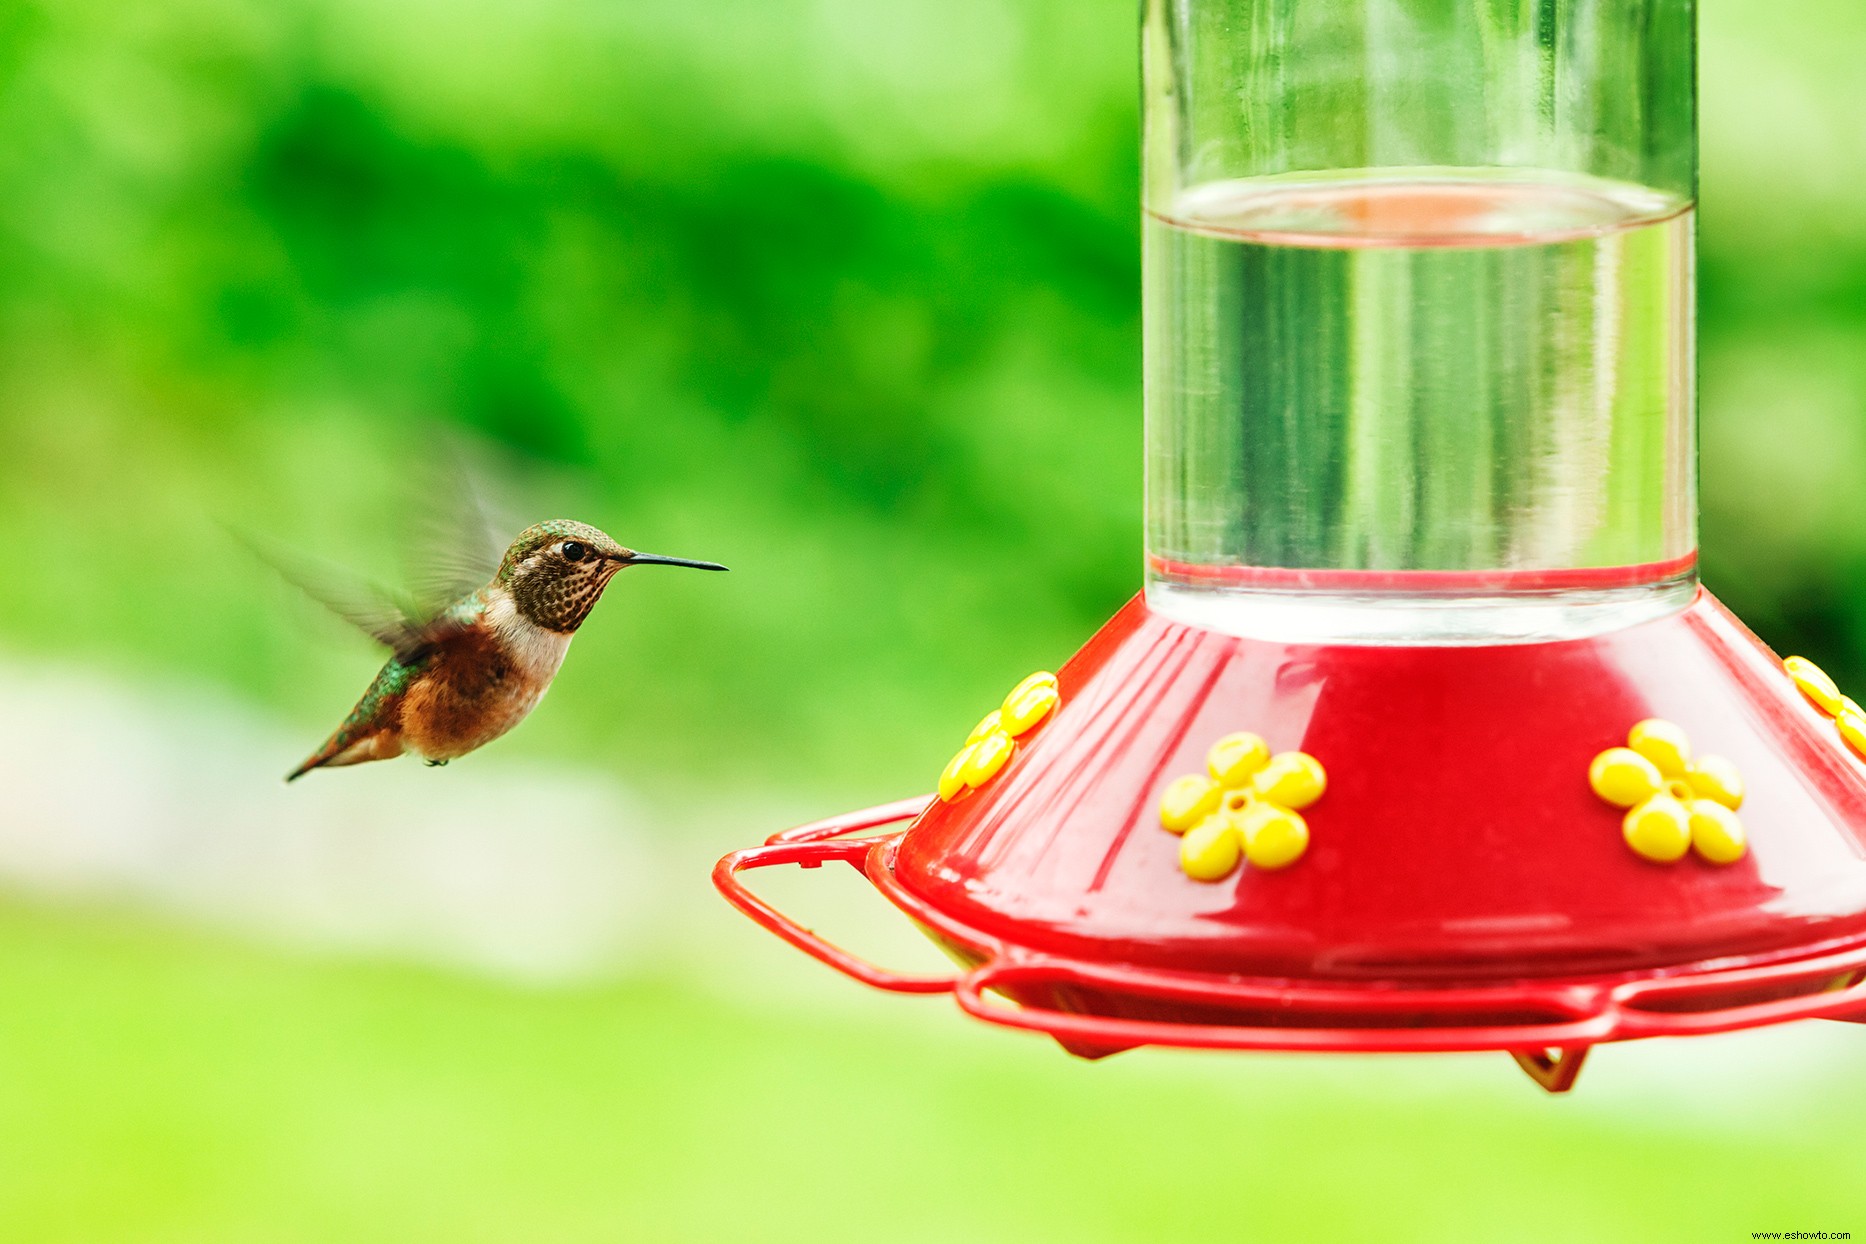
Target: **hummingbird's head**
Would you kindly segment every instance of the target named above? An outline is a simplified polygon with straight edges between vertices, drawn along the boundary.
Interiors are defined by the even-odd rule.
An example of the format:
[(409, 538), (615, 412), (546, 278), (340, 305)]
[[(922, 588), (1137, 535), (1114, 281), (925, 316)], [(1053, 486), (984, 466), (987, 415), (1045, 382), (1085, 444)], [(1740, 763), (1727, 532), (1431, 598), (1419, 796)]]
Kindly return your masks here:
[(627, 549), (596, 527), (569, 520), (552, 520), (529, 527), (516, 538), (506, 552), (493, 583), (508, 590), (518, 611), (534, 624), (555, 632), (575, 632), (597, 601), (611, 578), (622, 569), (641, 564), (674, 565), (722, 572), (728, 568), (714, 563), (660, 556)]

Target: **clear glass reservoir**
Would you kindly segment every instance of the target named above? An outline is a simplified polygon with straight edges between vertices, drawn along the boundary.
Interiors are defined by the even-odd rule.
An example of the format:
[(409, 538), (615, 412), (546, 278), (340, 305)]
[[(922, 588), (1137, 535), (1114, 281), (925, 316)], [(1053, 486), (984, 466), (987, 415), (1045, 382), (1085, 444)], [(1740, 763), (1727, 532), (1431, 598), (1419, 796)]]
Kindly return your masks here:
[(1694, 2), (1674, 0), (1148, 0), (1145, 12), (1147, 527), (1150, 605), (1210, 629), (1277, 639), (1400, 644), (1480, 644), (1583, 637), (1681, 609), (1695, 594), (1694, 208), (1696, 164)]

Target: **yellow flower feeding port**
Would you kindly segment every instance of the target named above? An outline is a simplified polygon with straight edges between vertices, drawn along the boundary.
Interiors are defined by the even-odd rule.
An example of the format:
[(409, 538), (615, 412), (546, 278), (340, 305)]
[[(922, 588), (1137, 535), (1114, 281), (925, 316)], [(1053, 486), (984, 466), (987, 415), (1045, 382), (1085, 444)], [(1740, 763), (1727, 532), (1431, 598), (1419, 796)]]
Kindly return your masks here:
[(1866, 757), (1866, 712), (1854, 699), (1841, 693), (1833, 679), (1813, 662), (1798, 656), (1791, 656), (1784, 661), (1784, 667), (1799, 690), (1821, 712), (1834, 719), (1839, 736), (1857, 754)]
[(1028, 676), (1008, 693), (1001, 706), (985, 716), (972, 731), (940, 775), (937, 789), (940, 800), (951, 801), (983, 786), (1005, 768), (1015, 753), (1017, 740), (1029, 735), (1052, 715), (1060, 703), (1057, 676), (1041, 670)]
[(1206, 755), (1207, 774), (1190, 774), (1173, 780), (1160, 800), (1160, 821), (1167, 831), (1183, 835), (1179, 859), (1185, 875), (1199, 881), (1218, 881), (1230, 875), (1242, 860), (1259, 869), (1276, 870), (1294, 863), (1308, 850), (1309, 829), (1300, 811), (1315, 803), (1326, 790), (1326, 772), (1315, 758), (1299, 751), (1272, 755), (1261, 736), (1238, 732), (1219, 739)]
[(1607, 749), (1594, 758), (1588, 774), (1593, 791), (1611, 806), (1628, 809), (1623, 820), (1623, 835), (1630, 848), (1647, 859), (1662, 863), (1676, 862), (1694, 847), (1702, 858), (1714, 864), (1731, 864), (1744, 855), (1748, 843), (1736, 810), (1743, 801), (1743, 781), (1734, 763), (1712, 754), (1693, 759), (1689, 739), (1679, 726), (1664, 720), (1648, 718), (1630, 729), (1626, 746)]

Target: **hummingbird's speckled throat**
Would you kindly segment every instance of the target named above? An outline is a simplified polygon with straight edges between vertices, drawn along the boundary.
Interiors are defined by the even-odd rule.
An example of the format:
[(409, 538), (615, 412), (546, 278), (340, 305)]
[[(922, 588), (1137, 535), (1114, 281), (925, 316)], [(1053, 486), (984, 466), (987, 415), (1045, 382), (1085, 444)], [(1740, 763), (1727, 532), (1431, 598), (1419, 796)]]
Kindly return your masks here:
[(443, 764), (504, 734), (530, 713), (554, 679), (572, 638), (618, 572), (632, 565), (658, 564), (724, 571), (719, 564), (647, 554), (623, 548), (598, 528), (568, 520), (552, 520), (526, 529), (507, 549), (490, 581), (424, 620), (357, 620), (394, 653), (348, 718), (319, 750), (287, 777), (289, 782), (314, 768), (345, 766), (412, 752), (433, 765)]

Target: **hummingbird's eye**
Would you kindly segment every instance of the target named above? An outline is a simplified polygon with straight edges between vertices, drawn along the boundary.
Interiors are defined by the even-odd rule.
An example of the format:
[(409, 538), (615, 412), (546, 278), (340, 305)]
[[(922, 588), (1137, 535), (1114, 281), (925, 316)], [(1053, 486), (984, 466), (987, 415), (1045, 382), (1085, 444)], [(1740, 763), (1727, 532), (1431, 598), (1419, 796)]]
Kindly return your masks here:
[(560, 553), (566, 561), (573, 563), (583, 560), (587, 551), (586, 546), (576, 541), (567, 541), (560, 547)]

